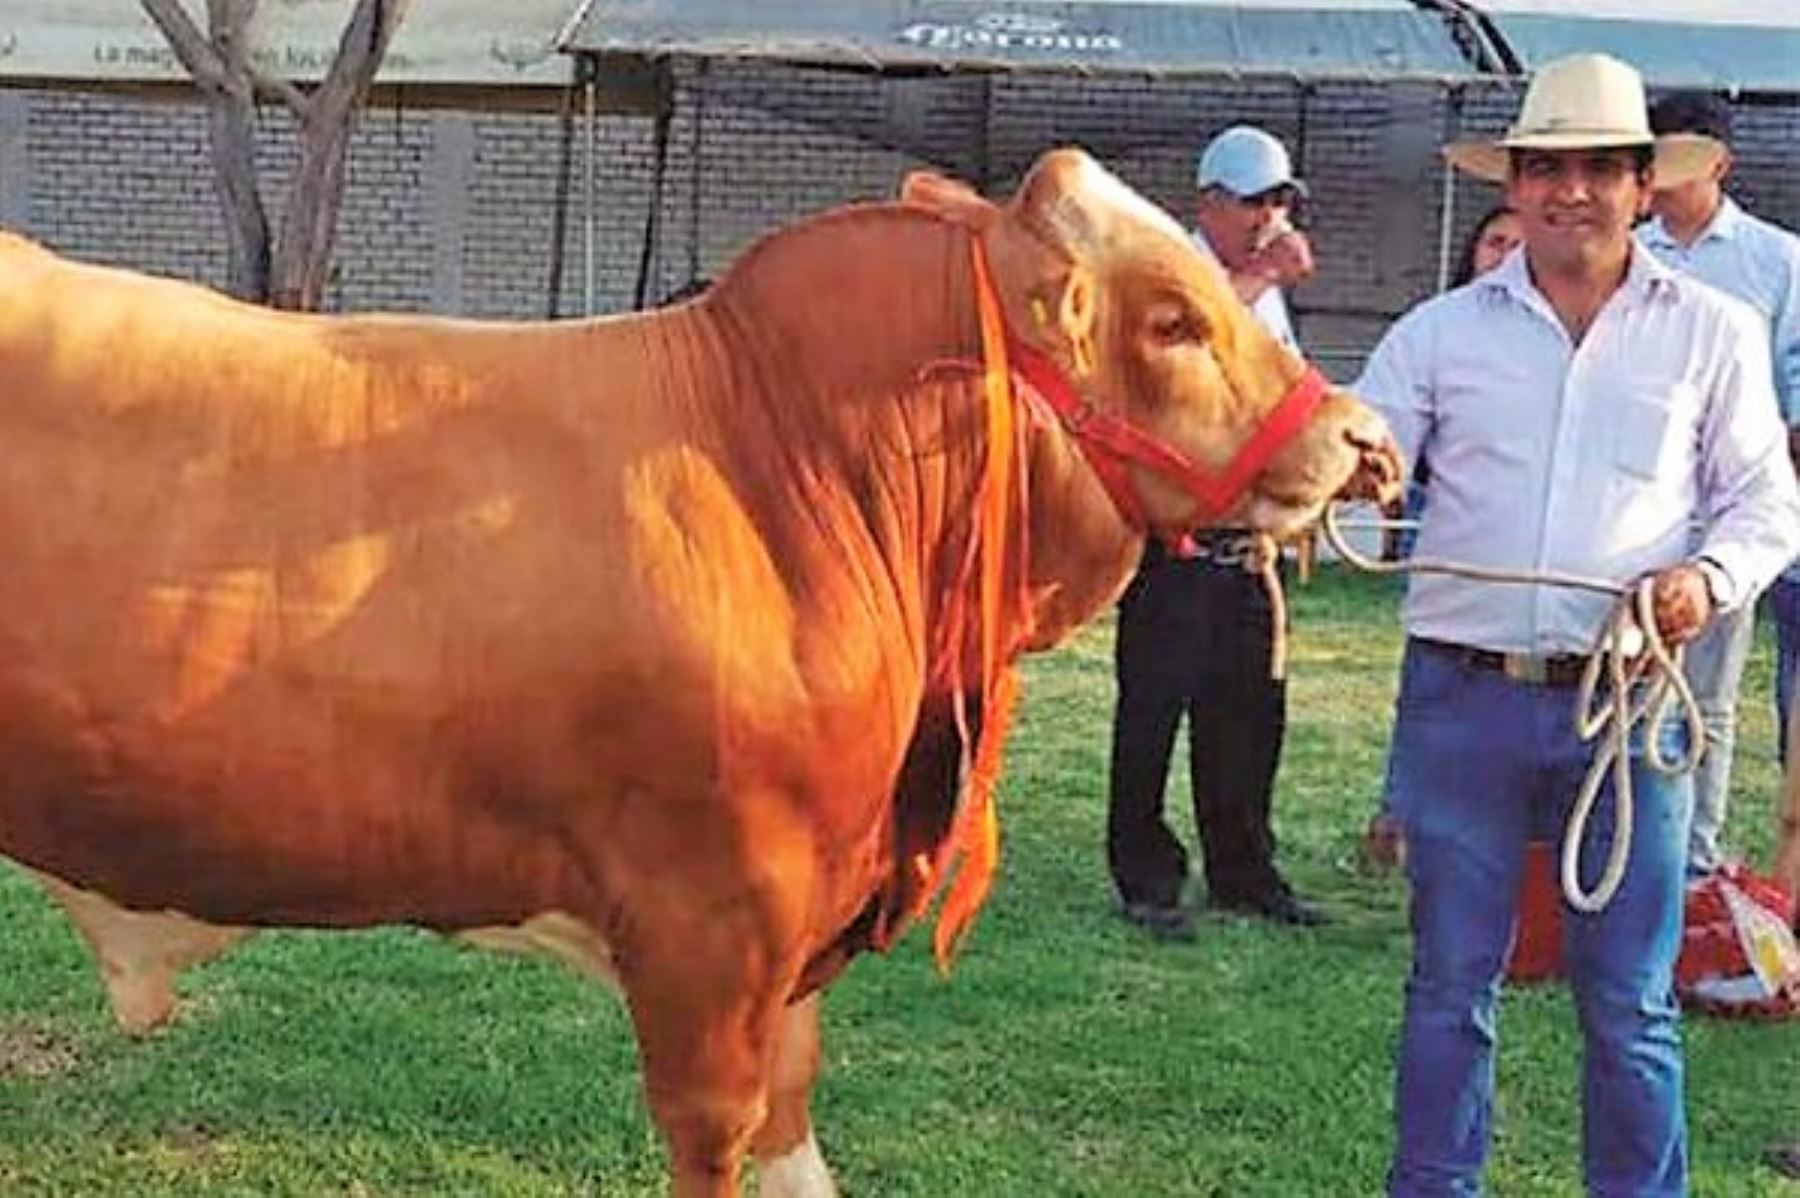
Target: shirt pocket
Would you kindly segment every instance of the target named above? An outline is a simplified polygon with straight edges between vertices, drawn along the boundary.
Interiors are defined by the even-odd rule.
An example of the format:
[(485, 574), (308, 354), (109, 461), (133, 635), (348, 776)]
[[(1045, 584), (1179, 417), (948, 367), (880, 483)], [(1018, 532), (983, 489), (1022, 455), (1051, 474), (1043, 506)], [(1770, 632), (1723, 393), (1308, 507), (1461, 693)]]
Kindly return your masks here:
[(1612, 462), (1617, 468), (1640, 480), (1652, 480), (1685, 468), (1695, 443), (1700, 393), (1691, 383), (1646, 380), (1642, 385), (1627, 385), (1617, 407)]

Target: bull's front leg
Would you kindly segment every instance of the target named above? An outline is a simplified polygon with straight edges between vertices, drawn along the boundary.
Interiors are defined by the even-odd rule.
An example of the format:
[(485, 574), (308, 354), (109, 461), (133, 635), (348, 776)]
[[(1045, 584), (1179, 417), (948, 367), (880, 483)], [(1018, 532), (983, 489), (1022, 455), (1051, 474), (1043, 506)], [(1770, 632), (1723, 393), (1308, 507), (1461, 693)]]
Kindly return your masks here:
[[(675, 1198), (737, 1198), (742, 1163), (759, 1131), (765, 1144), (785, 1141), (796, 1112), (810, 1136), (804, 1103), (818, 1060), (812, 1009), (792, 1015), (788, 1002), (806, 960), (805, 943), (816, 867), (810, 827), (786, 799), (740, 793), (709, 810), (670, 803), (654, 809), (687, 829), (688, 868), (676, 869), (650, 845), (676, 843), (670, 832), (645, 821), (630, 831), (650, 842), (614, 858), (643, 864), (622, 885), (617, 964), (637, 1034), (649, 1108), (669, 1147)], [(778, 1119), (771, 1124), (771, 1080), (779, 1073)], [(728, 808), (737, 822), (719, 821), (716, 809)], [(795, 1020), (792, 1043), (785, 1030)]]
[(817, 991), (787, 1008), (782, 1016), (767, 1100), (767, 1114), (752, 1143), (763, 1198), (836, 1198), (836, 1188), (820, 1151), (810, 1116), (811, 1098), (822, 1060)]
[(752, 1136), (765, 1119), (767, 1095), (766, 1054), (780, 1016), (762, 1008), (773, 1006), (772, 996), (764, 996), (744, 1008), (691, 1013), (674, 1020), (633, 1000), (633, 1010), (643, 1062), (646, 1096), (653, 1116), (670, 1150), (673, 1198), (738, 1198), (740, 1168)]

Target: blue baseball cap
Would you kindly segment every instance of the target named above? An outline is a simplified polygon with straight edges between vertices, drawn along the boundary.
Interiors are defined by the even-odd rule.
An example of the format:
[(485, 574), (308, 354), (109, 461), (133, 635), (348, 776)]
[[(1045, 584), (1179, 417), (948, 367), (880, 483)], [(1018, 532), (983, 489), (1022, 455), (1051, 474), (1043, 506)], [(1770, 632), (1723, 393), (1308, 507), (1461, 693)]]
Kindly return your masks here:
[(1247, 125), (1237, 125), (1222, 131), (1208, 143), (1198, 161), (1196, 181), (1200, 188), (1219, 187), (1242, 199), (1261, 195), (1277, 188), (1289, 187), (1305, 198), (1309, 193), (1303, 182), (1294, 176), (1288, 151), (1278, 139), (1262, 129)]

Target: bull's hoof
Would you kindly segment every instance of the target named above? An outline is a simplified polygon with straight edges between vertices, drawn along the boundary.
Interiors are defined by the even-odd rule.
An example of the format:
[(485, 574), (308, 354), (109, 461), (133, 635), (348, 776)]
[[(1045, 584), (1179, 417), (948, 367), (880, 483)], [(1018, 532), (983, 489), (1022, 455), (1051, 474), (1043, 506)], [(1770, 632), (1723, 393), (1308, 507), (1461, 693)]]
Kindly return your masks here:
[(146, 1037), (172, 1023), (179, 1009), (172, 978), (120, 977), (108, 976), (106, 980), (109, 1001), (115, 1023), (125, 1035), (135, 1038)]

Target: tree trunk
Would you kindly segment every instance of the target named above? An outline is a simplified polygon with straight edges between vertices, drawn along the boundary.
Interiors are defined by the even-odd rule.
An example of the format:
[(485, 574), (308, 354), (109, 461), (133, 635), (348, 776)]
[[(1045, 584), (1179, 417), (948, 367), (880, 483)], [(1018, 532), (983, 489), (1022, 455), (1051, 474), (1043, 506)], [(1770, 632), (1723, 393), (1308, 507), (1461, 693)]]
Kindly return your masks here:
[(289, 193), (272, 267), (270, 303), (279, 309), (316, 310), (323, 306), (346, 182), (348, 149), (358, 110), (410, 0), (358, 0), (325, 80), (307, 101), (299, 133), (300, 163)]
[(214, 186), (224, 217), (228, 243), (228, 291), (233, 295), (259, 304), (268, 298), (270, 279), (270, 237), (268, 223), (258, 189), (255, 162), (255, 112), (249, 96), (214, 94), (209, 98), (210, 116), (209, 126), (214, 172)]
[[(346, 180), (346, 158), (357, 112), (411, 0), (357, 0), (325, 80), (309, 95), (287, 82), (258, 76), (249, 58), (248, 31), (258, 0), (207, 0), (209, 33), (200, 33), (178, 0), (139, 0), (207, 99), (215, 188), (223, 213), (229, 249), (228, 290), (241, 298), (289, 309), (316, 310), (324, 303)], [(299, 167), (284, 208), (278, 241), (271, 252), (269, 224), (258, 191), (255, 159), (257, 94), (280, 99), (299, 118)]]
[(248, 65), (247, 28), (257, 0), (207, 0), (209, 35), (202, 35), (176, 0), (141, 0), (144, 9), (161, 30), (177, 56), (195, 80), (209, 107), (209, 136), (213, 166), (213, 185), (222, 210), (228, 246), (228, 292), (240, 298), (259, 303), (268, 299), (270, 255), (269, 228), (256, 180), (254, 83)]
[(302, 124), (300, 164), (290, 188), (273, 265), (269, 301), (274, 308), (315, 312), (323, 306), (335, 251), (336, 231), (343, 201), (349, 133), (347, 122), (334, 129), (314, 129)]

